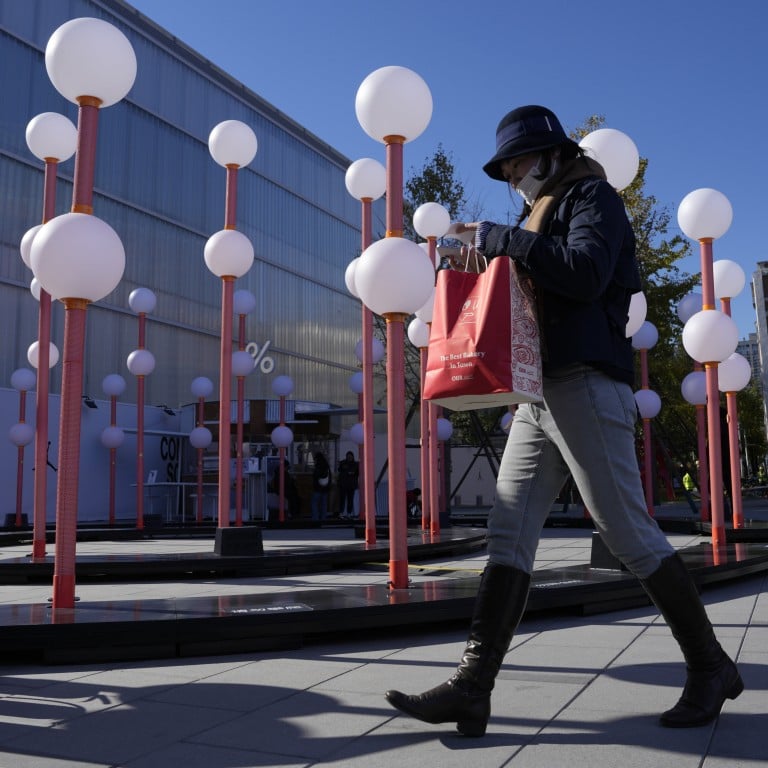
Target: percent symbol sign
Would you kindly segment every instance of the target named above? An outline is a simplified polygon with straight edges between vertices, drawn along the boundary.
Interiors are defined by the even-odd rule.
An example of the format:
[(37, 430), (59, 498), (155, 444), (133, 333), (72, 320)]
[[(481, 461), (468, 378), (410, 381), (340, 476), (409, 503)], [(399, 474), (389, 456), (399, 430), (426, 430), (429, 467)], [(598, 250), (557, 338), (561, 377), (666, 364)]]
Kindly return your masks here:
[(274, 370), (275, 365), (274, 358), (265, 354), (270, 346), (271, 342), (267, 340), (260, 346), (254, 342), (250, 342), (245, 349), (251, 354), (254, 359), (254, 368), (259, 367), (262, 373), (269, 374)]

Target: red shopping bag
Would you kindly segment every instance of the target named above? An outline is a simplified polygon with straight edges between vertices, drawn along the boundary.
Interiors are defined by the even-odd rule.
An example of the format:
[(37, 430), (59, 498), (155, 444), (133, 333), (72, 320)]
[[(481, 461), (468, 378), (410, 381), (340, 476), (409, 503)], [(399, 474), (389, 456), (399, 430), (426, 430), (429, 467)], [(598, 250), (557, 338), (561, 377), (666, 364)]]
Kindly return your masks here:
[(453, 410), (469, 410), (542, 400), (541, 356), (534, 294), (529, 280), (522, 279), (511, 259), (501, 256), (492, 260), (483, 273), (442, 270), (438, 273), (428, 351), (423, 397)]

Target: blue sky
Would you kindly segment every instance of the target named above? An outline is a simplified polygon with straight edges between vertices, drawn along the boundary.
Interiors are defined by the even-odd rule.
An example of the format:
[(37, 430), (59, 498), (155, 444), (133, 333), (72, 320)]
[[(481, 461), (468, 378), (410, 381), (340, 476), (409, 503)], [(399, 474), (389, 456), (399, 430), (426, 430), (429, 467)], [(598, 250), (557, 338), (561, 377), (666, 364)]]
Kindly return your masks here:
[[(677, 230), (676, 208), (688, 191), (711, 186), (727, 196), (735, 212), (730, 230), (714, 244), (714, 258), (736, 260), (747, 273), (747, 287), (731, 304), (742, 338), (754, 331), (755, 317), (749, 285), (757, 261), (768, 260), (764, 234), (768, 196), (765, 189), (768, 46), (765, 42), (768, 6), (763, 0), (645, 0), (641, 3), (616, 0), (557, 0), (523, 3), (512, 0), (389, 0), (385, 3), (351, 0), (131, 0), (134, 7), (349, 158), (372, 157), (383, 161), (383, 146), (368, 137), (357, 122), (353, 105), (359, 84), (373, 69), (396, 64), (416, 70), (431, 88), (434, 106), (431, 124), (419, 138), (405, 145), (405, 170), (420, 169), (441, 142), (451, 157), (468, 196), (482, 206), (484, 217), (504, 221), (513, 205), (504, 185), (486, 178), (480, 168), (493, 152), (495, 125), (510, 108), (535, 102), (555, 110), (568, 131), (593, 114), (605, 115), (605, 125), (626, 132), (649, 161), (645, 190), (672, 213), (672, 227)], [(698, 244), (694, 243), (693, 256), (679, 264), (686, 272), (699, 273)], [(270, 151), (262, 141), (258, 152)]]

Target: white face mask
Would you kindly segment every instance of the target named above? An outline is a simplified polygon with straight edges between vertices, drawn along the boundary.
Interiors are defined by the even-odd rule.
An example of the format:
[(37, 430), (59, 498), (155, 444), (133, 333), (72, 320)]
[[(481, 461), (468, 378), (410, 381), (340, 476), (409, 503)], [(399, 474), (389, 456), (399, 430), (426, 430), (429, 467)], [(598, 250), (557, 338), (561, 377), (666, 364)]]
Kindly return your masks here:
[(546, 181), (546, 177), (541, 177), (539, 166), (537, 161), (515, 187), (515, 191), (522, 196), (528, 205), (532, 207), (542, 187)]

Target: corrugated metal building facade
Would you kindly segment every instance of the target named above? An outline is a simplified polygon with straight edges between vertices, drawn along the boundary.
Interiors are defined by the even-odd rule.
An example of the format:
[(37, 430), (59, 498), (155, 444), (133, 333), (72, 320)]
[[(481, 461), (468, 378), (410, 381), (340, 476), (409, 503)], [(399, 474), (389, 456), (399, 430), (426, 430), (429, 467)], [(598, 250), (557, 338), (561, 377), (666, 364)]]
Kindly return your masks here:
[[(136, 81), (126, 99), (100, 112), (93, 212), (116, 229), (125, 247), (127, 264), (122, 283), (106, 299), (88, 308), (85, 391), (99, 398), (103, 376), (117, 371), (127, 379), (126, 401), (135, 401), (136, 384), (126, 369), (126, 357), (137, 345), (137, 319), (127, 304), (130, 291), (143, 285), (157, 294), (157, 310), (147, 319), (147, 346), (158, 360), (155, 372), (146, 379), (146, 403), (176, 405), (191, 402), (190, 381), (200, 375), (218, 380), (221, 283), (203, 263), (205, 240), (224, 226), (225, 171), (209, 155), (207, 140), (212, 127), (224, 120), (237, 118), (253, 128), (260, 146), (252, 165), (238, 173), (238, 228), (253, 242), (256, 259), (251, 271), (234, 285), (254, 292), (258, 306), (247, 320), (247, 340), (261, 346), (268, 342), (275, 369), (270, 376), (258, 371), (246, 379), (246, 398), (271, 398), (271, 378), (282, 373), (293, 377), (295, 398), (350, 406), (357, 402), (347, 383), (358, 364), (353, 350), (360, 336), (360, 304), (344, 288), (344, 269), (360, 250), (360, 206), (346, 191), (343, 177), (350, 161), (119, 0), (59, 0), (51, 2), (0, 1), (0, 65), (6, 75), (0, 109), (0, 190), (3, 214), (0, 218), (0, 327), (4, 328), (0, 370), (0, 379), (7, 387), (12, 371), (26, 363), (26, 349), (37, 336), (37, 303), (28, 291), (31, 274), (18, 255), (22, 235), (41, 220), (43, 167), (26, 146), (25, 129), (29, 119), (44, 111), (61, 112), (77, 123), (76, 107), (58, 94), (45, 72), (44, 49), (50, 36), (64, 21), (81, 16), (101, 17), (125, 32), (134, 47), (139, 65)], [(70, 210), (73, 163), (60, 164), (56, 213)], [(63, 306), (54, 302), (53, 341), (62, 349)], [(382, 230), (383, 208), (376, 204), (373, 230)], [(58, 366), (51, 374), (52, 393), (61, 390)]]

